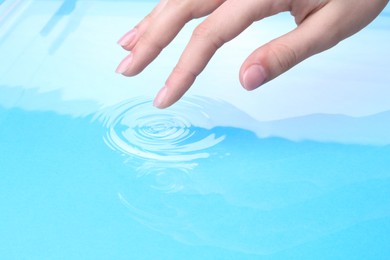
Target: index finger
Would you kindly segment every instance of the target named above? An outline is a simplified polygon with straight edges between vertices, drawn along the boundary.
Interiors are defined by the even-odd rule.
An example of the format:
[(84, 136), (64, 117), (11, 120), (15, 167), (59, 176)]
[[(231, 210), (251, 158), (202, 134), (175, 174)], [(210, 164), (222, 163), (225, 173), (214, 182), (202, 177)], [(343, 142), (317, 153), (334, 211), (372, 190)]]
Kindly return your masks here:
[(183, 52), (178, 63), (168, 78), (165, 85), (158, 94), (153, 104), (159, 108), (165, 108), (171, 105), (181, 98), (194, 82), (196, 78), (204, 69), (217, 50), (224, 44), (237, 36), (255, 21), (263, 18), (290, 9), (285, 5), (283, 0), (276, 1), (266, 0), (231, 0), (226, 2), (217, 9), (203, 22), (195, 29), (189, 43)]

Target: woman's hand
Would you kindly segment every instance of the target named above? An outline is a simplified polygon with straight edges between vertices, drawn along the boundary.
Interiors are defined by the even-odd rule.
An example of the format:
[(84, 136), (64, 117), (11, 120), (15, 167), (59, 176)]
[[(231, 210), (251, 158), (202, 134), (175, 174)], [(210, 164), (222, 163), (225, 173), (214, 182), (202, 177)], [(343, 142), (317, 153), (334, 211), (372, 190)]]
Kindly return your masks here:
[(295, 18), (297, 28), (290, 32), (260, 47), (251, 54), (242, 65), (240, 72), (240, 81), (245, 89), (252, 90), (273, 79), (308, 57), (330, 48), (365, 27), (381, 12), (389, 0), (225, 0), (162, 0), (149, 15), (144, 18), (135, 28), (123, 36), (118, 42), (125, 49), (132, 52), (121, 62), (116, 71), (126, 76), (133, 76), (139, 73), (158, 56), (158, 55), (173, 39), (189, 20), (209, 15), (194, 31), (190, 41), (182, 54), (178, 63), (154, 101), (154, 105), (159, 108), (165, 108), (173, 104), (182, 97), (205, 67), (215, 52), (225, 43), (233, 39), (254, 22), (281, 12), (290, 11)]

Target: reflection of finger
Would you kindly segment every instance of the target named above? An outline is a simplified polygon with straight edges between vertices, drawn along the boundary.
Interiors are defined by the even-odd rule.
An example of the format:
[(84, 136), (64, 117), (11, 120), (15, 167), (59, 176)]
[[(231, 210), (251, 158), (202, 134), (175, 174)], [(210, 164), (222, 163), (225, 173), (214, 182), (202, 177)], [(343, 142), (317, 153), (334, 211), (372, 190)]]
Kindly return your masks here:
[[(303, 21), (296, 29), (279, 38), (274, 40), (259, 48), (250, 55), (244, 63), (240, 71), (240, 81), (244, 88), (248, 90), (252, 90), (273, 79), (307, 58), (330, 48), (342, 40), (361, 29), (371, 21), (381, 11), (380, 7), (374, 10), (368, 10), (362, 7), (363, 0), (358, 4), (347, 4), (343, 1), (334, 1), (329, 3)], [(344, 15), (350, 13), (354, 14), (350, 16)], [(366, 12), (371, 13), (368, 16)]]
[(238, 35), (254, 21), (282, 11), (288, 10), (288, 6), (281, 4), (275, 4), (275, 2), (286, 2), (281, 0), (270, 1), (266, 0), (229, 0), (223, 4), (216, 10), (202, 23), (196, 28), (189, 43), (183, 53), (177, 65), (167, 80), (166, 85), (160, 92), (155, 101), (155, 106), (161, 108), (168, 107), (179, 99), (190, 87), (196, 78), (205, 67), (218, 48)]
[(215, 10), (223, 1), (211, 1), (207, 0), (201, 1), (189, 1), (167, 0), (163, 6), (157, 9), (156, 14), (148, 17), (144, 23), (141, 22), (140, 26), (138, 26), (133, 34), (138, 34), (130, 37), (138, 38), (127, 48), (132, 51), (131, 57), (126, 58), (121, 67), (122, 71), (118, 71), (128, 76), (132, 76), (141, 72), (150, 62), (154, 60), (161, 51), (164, 48), (170, 43), (187, 22), (194, 18), (206, 15)]

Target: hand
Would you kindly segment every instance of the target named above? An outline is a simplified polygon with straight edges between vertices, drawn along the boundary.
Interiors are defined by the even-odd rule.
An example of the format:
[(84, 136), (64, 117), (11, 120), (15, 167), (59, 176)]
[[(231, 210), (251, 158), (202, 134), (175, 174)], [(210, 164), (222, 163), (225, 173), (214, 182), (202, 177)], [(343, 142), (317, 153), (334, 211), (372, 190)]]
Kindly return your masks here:
[(273, 79), (305, 59), (313, 55), (328, 49), (365, 27), (381, 12), (389, 0), (218, 0), (162, 0), (149, 15), (144, 18), (135, 28), (123, 36), (118, 42), (125, 49), (132, 52), (121, 63), (117, 68), (117, 72), (127, 76), (133, 76), (141, 72), (173, 39), (189, 20), (209, 15), (194, 31), (190, 41), (182, 54), (178, 63), (154, 101), (154, 105), (159, 108), (164, 108), (170, 106), (182, 97), (205, 67), (215, 52), (225, 43), (233, 39), (254, 22), (275, 14), (286, 11), (290, 11), (298, 26), (290, 32), (262, 46), (253, 52), (242, 65), (240, 72), (240, 82), (245, 89), (252, 90)]

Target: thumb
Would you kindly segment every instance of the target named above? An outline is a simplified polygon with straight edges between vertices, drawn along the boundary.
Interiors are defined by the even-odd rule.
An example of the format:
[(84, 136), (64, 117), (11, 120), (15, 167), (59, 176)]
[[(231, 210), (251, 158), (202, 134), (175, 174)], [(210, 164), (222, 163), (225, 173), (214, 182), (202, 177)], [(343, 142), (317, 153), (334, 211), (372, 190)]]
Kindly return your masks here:
[(253, 52), (242, 65), (240, 72), (240, 81), (243, 87), (248, 90), (252, 90), (273, 79), (285, 72), (300, 62), (309, 57), (332, 47), (342, 40), (361, 29), (364, 26), (356, 26), (354, 18), (348, 21), (345, 17), (344, 11), (347, 9), (343, 7), (328, 5), (318, 11), (305, 19), (296, 29), (262, 46)]
[[(289, 33), (262, 46), (254, 51), (247, 59), (242, 66), (240, 72), (240, 81), (243, 87), (248, 90), (253, 90), (267, 82), (277, 77), (308, 57), (328, 48), (332, 46), (327, 46), (320, 49), (316, 48), (316, 43), (323, 44), (322, 39), (317, 39), (312, 36), (303, 35), (303, 31), (297, 29)], [(306, 33), (311, 34), (311, 31)]]

